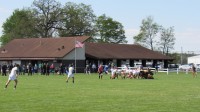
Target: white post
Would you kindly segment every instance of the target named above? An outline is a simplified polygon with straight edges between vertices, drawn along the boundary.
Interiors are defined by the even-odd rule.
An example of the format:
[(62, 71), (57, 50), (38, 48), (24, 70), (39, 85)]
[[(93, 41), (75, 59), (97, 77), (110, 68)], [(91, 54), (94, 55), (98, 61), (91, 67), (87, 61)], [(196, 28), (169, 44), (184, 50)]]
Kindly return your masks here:
[(167, 67), (167, 76), (169, 71)]
[(179, 71), (177, 67), (177, 75)]
[(188, 69), (186, 69), (186, 74), (188, 74)]

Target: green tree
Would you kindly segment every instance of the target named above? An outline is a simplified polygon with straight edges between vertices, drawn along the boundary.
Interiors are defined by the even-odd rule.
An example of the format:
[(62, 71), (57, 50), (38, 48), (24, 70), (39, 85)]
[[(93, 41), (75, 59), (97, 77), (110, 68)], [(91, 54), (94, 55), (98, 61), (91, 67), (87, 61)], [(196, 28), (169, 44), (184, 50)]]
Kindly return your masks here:
[(61, 4), (58, 2), (54, 0), (34, 0), (33, 4), (32, 9), (34, 12), (34, 19), (36, 24), (35, 25), (35, 29), (36, 27), (37, 31), (40, 35), (40, 37), (46, 38), (51, 37), (53, 37), (59, 27), (58, 28), (62, 15), (62, 11)]
[(96, 22), (96, 27), (98, 31), (97, 38), (96, 37), (97, 42), (110, 43), (127, 43), (125, 35), (125, 32), (121, 23), (118, 22), (113, 20), (112, 18), (108, 17), (107, 18), (105, 14), (101, 15), (103, 16), (99, 16)]
[(157, 43), (155, 39), (156, 36), (159, 31), (160, 27), (157, 23), (154, 22), (152, 17), (150, 16), (148, 17), (147, 18), (142, 20), (142, 25), (140, 27), (140, 33), (136, 36), (133, 37), (135, 41), (135, 43), (137, 43), (141, 44), (146, 47), (152, 49), (150, 50), (154, 50), (155, 45), (154, 47), (154, 45)]
[(63, 24), (60, 24), (62, 29), (60, 31), (59, 29), (59, 34), (61, 37), (70, 36), (85, 35), (90, 36), (94, 35), (95, 30), (94, 28), (94, 24), (96, 17), (94, 14), (92, 9), (91, 6), (83, 4), (84, 3), (78, 4), (70, 2), (67, 2), (64, 7), (62, 15), (63, 15), (61, 23)]
[(167, 55), (174, 59), (171, 63), (176, 63), (176, 64), (180, 63), (181, 57), (179, 53), (170, 53)]
[(159, 43), (161, 49), (163, 54), (164, 54), (168, 55), (169, 51), (173, 49), (174, 47), (175, 42), (174, 31), (174, 27), (171, 27), (167, 29), (163, 28), (162, 27), (161, 34), (161, 35)]
[(2, 35), (0, 40), (2, 44), (3, 45), (7, 43), (11, 40), (17, 38), (24, 38), (37, 37), (37, 35), (36, 31), (34, 27), (34, 23), (32, 11), (28, 9), (21, 9), (23, 10), (16, 9), (13, 13), (6, 21), (5, 23), (4, 21), (2, 28), (3, 26), (3, 35)]

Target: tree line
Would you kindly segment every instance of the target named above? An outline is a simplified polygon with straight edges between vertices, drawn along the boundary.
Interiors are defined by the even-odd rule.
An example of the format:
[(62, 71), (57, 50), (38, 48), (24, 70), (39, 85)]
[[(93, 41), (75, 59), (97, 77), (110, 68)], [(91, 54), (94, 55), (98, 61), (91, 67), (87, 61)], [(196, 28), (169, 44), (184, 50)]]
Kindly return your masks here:
[(170, 50), (173, 50), (175, 42), (174, 29), (174, 27), (165, 28), (161, 25), (155, 22), (154, 21), (152, 16), (150, 16), (145, 19), (142, 20), (142, 25), (140, 26), (140, 30), (139, 34), (133, 37), (135, 41), (136, 45), (137, 43), (146, 47), (152, 50), (159, 51), (160, 51), (164, 54), (168, 55)]
[[(31, 6), (27, 8), (19, 9), (14, 10), (13, 14), (4, 22), (2, 28), (3, 28), (2, 35), (0, 38), (2, 45), (4, 45), (13, 39), (20, 38), (47, 38), (58, 37), (81, 36), (83, 35), (88, 36), (93, 37), (87, 41), (106, 43), (127, 43), (125, 32), (123, 25), (119, 22), (108, 16), (104, 14), (97, 17), (94, 13), (90, 5), (82, 4), (84, 3), (77, 4), (72, 2), (68, 2), (63, 5), (59, 2), (55, 0), (34, 0)], [(168, 54), (170, 50), (172, 50), (175, 43), (174, 31), (174, 27), (165, 28), (155, 22), (151, 16), (150, 16), (142, 20), (139, 34), (133, 37), (135, 44), (139, 44), (152, 50), (160, 51), (164, 54)], [(159, 40), (154, 39), (158, 36)]]

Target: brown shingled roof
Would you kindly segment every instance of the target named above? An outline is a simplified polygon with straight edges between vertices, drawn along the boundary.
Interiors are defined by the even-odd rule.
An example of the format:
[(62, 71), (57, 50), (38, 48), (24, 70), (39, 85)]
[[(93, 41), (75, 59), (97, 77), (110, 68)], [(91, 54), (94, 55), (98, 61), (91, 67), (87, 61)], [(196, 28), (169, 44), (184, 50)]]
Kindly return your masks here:
[(150, 50), (139, 45), (121, 44), (116, 44), (98, 43), (86, 43), (86, 56), (89, 57), (100, 59), (160, 59), (167, 60), (171, 60), (173, 59), (169, 57), (157, 52)]
[[(15, 59), (49, 59), (62, 58), (75, 48), (75, 37), (63, 37), (61, 38), (37, 38), (19, 39), (15, 39), (10, 42), (1, 48), (0, 49), (0, 58), (1, 60), (5, 59), (5, 60), (10, 58)], [(83, 42), (89, 38), (91, 38), (88, 36), (77, 36), (76, 39), (78, 41)]]

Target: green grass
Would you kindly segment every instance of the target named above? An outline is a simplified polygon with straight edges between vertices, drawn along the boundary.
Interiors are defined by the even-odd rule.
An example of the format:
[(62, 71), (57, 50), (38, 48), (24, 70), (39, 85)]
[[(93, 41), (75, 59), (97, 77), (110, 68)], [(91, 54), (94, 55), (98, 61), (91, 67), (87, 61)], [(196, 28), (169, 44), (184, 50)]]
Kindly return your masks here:
[(6, 81), (8, 77), (0, 76), (0, 112), (132, 112), (195, 112), (199, 112), (200, 108), (200, 77), (193, 78), (191, 74), (181, 74), (171, 73), (168, 75), (165, 73), (161, 73), (154, 75), (155, 79), (154, 80), (136, 79), (126, 79), (124, 80), (120, 79), (110, 80), (108, 75), (103, 75), (103, 80), (99, 80), (97, 74), (87, 75), (79, 74), (75, 75), (75, 85), (70, 78), (68, 85), (65, 81), (66, 76), (53, 75), (49, 76), (34, 75), (34, 76), (18, 76), (19, 84), (16, 90), (13, 89), (14, 82), (11, 82), (7, 89), (4, 91), (4, 86)]

